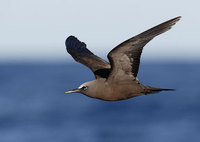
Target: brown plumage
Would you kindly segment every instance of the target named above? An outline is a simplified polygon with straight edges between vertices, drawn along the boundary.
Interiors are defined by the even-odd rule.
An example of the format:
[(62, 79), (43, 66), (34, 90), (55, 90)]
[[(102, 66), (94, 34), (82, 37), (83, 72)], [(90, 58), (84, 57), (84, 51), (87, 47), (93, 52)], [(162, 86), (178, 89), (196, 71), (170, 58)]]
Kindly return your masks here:
[(125, 41), (117, 46), (109, 52), (108, 57), (110, 64), (104, 60), (95, 55), (90, 51), (86, 47), (86, 43), (79, 41), (76, 37), (72, 36), (68, 37), (66, 41), (66, 45), (68, 53), (71, 54), (74, 59), (90, 68), (93, 72), (95, 76), (96, 80), (91, 81), (83, 84), (77, 89), (71, 90), (64, 93), (69, 93), (78, 92), (87, 95), (87, 96), (104, 100), (113, 100), (111, 101), (126, 99), (144, 94), (149, 94), (165, 90), (167, 91), (172, 89), (165, 89), (152, 87), (140, 84), (137, 75), (139, 67), (140, 61), (140, 57), (144, 46), (151, 40), (158, 35), (167, 31), (178, 21), (179, 21), (181, 17), (177, 17), (154, 27), (144, 32)]

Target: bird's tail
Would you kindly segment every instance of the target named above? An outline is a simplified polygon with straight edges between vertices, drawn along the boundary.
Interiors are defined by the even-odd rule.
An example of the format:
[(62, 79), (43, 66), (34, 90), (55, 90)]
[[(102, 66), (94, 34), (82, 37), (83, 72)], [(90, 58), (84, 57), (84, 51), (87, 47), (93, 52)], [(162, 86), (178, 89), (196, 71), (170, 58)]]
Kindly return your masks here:
[(175, 91), (175, 89), (159, 88), (157, 88), (149, 86), (144, 85), (144, 87), (143, 85), (145, 92), (144, 90), (144, 94), (152, 94), (162, 91)]

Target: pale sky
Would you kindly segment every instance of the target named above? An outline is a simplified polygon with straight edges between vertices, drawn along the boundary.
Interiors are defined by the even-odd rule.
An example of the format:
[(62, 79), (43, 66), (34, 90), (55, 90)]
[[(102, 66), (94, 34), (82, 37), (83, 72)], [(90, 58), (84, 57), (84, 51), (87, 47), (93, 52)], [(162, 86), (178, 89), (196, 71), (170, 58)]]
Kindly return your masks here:
[(161, 60), (163, 59), (192, 60), (196, 59), (200, 60), (200, 4), (200, 0), (192, 0), (188, 1), (180, 0), (167, 0), (163, 1), (159, 0), (101, 0), (98, 1), (94, 0), (0, 0), (0, 61), (45, 61), (62, 61), (66, 60), (71, 61), (72, 59), (70, 55), (66, 53), (64, 42), (69, 35), (73, 35), (85, 42), (90, 50), (101, 57), (106, 58), (107, 53), (118, 44), (129, 38), (170, 19), (178, 16), (182, 16), (182, 19), (169, 31), (152, 40), (144, 49), (142, 58), (147, 59)]

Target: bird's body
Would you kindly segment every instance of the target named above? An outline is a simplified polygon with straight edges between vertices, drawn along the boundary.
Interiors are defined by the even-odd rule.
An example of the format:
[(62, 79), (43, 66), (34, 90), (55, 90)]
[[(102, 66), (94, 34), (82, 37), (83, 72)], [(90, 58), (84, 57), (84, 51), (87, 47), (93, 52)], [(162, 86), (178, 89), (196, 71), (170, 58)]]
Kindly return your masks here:
[[(144, 94), (149, 94), (157, 92), (164, 90), (172, 90), (170, 89), (164, 89), (152, 87), (145, 85), (140, 84), (134, 81), (126, 82), (120, 82), (116, 83), (108, 82), (106, 79), (103, 78), (99, 79), (87, 82), (81, 85), (79, 88), (81, 88), (84, 86), (88, 86), (86, 94), (83, 90), (82, 93), (90, 97), (104, 100), (111, 101), (122, 100), (138, 96)], [(100, 90), (102, 91), (99, 91)]]
[(139, 80), (137, 77), (138, 70), (139, 68), (140, 58), (142, 51), (143, 47), (152, 39), (156, 36), (170, 29), (181, 17), (177, 17), (161, 24), (146, 31), (120, 44), (109, 52), (108, 57), (110, 64), (102, 59), (98, 57), (86, 48), (86, 44), (79, 41), (75, 36), (71, 36), (67, 38), (66, 43), (67, 50), (72, 56), (75, 60), (85, 65), (90, 68), (93, 72), (97, 80), (95, 80), (88, 82), (82, 84), (79, 88), (68, 91), (65, 93), (72, 93), (76, 92), (84, 94), (90, 97), (110, 101), (114, 101), (126, 99), (130, 98), (144, 94), (150, 94), (165, 90), (168, 91), (174, 89), (168, 89), (158, 88), (140, 84)]
[[(85, 83), (90, 87), (85, 95), (89, 96), (90, 97), (97, 98), (99, 99), (112, 101), (119, 100), (127, 99), (133, 97), (137, 96), (144, 93), (144, 92), (142, 93), (143, 90), (141, 85), (138, 84), (134, 82), (126, 83), (128, 82), (123, 83), (119, 83), (115, 84), (116, 83), (110, 83), (105, 79), (98, 79), (93, 81)], [(98, 91), (98, 90), (102, 90), (103, 91)]]

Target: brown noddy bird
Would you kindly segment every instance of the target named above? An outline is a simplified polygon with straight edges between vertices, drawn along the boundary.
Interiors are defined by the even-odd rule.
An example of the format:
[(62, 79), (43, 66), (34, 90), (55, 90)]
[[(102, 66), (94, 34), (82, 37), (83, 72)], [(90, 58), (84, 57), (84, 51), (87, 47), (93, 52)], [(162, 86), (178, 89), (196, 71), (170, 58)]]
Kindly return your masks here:
[(66, 48), (69, 54), (78, 62), (86, 66), (92, 70), (95, 76), (96, 80), (91, 81), (84, 83), (77, 88), (64, 93), (81, 93), (87, 96), (104, 100), (111, 101), (123, 100), (126, 99), (142, 95), (143, 94), (150, 94), (162, 91), (171, 91), (175, 89), (168, 89), (158, 88), (140, 84), (139, 80), (137, 77), (140, 61), (140, 57), (144, 46), (151, 40), (158, 35), (163, 33), (169, 30), (176, 22), (180, 20), (181, 17), (179, 16), (156, 26), (129, 39), (123, 42), (110, 51), (107, 56), (110, 62), (109, 63), (99, 57), (95, 55), (89, 50), (86, 47), (86, 43), (79, 41), (75, 36), (69, 36), (66, 40)]

